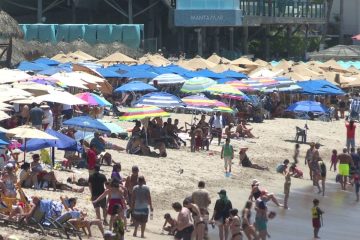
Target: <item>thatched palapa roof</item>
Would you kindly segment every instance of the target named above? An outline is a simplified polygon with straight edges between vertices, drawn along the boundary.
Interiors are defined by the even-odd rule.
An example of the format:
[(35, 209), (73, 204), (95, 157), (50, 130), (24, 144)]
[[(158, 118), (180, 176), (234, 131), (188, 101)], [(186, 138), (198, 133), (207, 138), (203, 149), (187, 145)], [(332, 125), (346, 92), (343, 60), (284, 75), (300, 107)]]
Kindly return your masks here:
[(23, 34), (16, 20), (9, 15), (9, 14), (4, 11), (0, 9), (0, 36), (8, 38), (12, 37), (17, 38), (22, 38), (23, 36)]

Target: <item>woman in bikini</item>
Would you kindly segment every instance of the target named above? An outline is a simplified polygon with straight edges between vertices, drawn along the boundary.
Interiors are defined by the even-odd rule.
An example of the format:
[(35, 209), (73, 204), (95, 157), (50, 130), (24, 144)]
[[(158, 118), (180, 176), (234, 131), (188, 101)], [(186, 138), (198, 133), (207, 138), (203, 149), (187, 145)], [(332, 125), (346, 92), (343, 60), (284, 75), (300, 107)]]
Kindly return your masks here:
[(241, 223), (240, 217), (238, 215), (238, 210), (236, 209), (232, 209), (228, 212), (230, 212), (230, 216), (226, 221), (227, 224), (229, 225), (230, 231), (232, 235), (231, 240), (242, 240)]
[(124, 189), (122, 188), (117, 180), (112, 180), (110, 184), (110, 188), (105, 190), (103, 194), (100, 195), (97, 199), (93, 201), (93, 205), (107, 196), (109, 200), (108, 205), (108, 213), (111, 217), (110, 218), (109, 229), (112, 230), (114, 218), (115, 217), (114, 213), (113, 208), (115, 205), (120, 204), (122, 207), (122, 209), (126, 209), (125, 202)]
[(200, 240), (204, 239), (205, 225), (205, 221), (203, 220), (203, 216), (198, 206), (195, 204), (191, 202), (191, 198), (186, 198), (183, 202), (183, 206), (189, 209), (192, 214), (193, 219), (195, 228), (193, 233), (195, 234), (196, 240)]
[(242, 212), (242, 229), (248, 239), (249, 240), (258, 239), (258, 237), (256, 233), (255, 228), (251, 223), (251, 215), (252, 201), (247, 201), (244, 208)]

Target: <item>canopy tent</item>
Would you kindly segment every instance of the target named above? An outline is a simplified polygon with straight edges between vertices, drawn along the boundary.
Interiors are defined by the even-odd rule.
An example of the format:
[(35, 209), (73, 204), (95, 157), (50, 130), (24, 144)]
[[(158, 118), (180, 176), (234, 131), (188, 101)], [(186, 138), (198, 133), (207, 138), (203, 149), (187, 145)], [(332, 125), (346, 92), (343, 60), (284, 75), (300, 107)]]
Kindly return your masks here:
[(109, 68), (97, 68), (96, 70), (102, 77), (107, 78), (122, 78), (122, 76), (118, 73)]
[(149, 93), (143, 96), (138, 100), (135, 103), (136, 106), (148, 105), (155, 106), (163, 108), (173, 108), (185, 106), (181, 99), (174, 95), (164, 92), (156, 92), (152, 93)]
[(247, 78), (247, 75), (240, 72), (232, 71), (233, 70), (228, 70), (223, 72), (220, 74), (226, 77), (224, 78), (230, 78), (243, 79)]
[(68, 63), (64, 64), (59, 64), (61, 65), (51, 67), (45, 70), (41, 71), (36, 74), (39, 74), (49, 76), (53, 75), (57, 73), (64, 72), (71, 72), (72, 70), (72, 65)]
[(155, 81), (156, 81), (158, 85), (164, 85), (177, 84), (181, 84), (185, 82), (187, 80), (181, 76), (177, 74), (171, 73), (165, 73), (167, 74), (162, 74), (157, 76), (148, 83), (153, 85)]
[(119, 52), (116, 52), (104, 58), (97, 61), (97, 63), (99, 63), (105, 65), (110, 65), (120, 63), (133, 64), (138, 62), (134, 59), (123, 54)]
[(297, 102), (289, 106), (286, 110), (286, 111), (297, 112), (317, 112), (324, 113), (328, 111), (328, 108), (320, 103), (321, 102), (309, 101), (299, 101), (301, 102)]
[(39, 58), (33, 61), (33, 63), (46, 65), (51, 66), (56, 66), (60, 64), (61, 63), (57, 61), (46, 57), (42, 57), (40, 58)]
[(248, 70), (244, 68), (238, 67), (240, 66), (233, 65), (229, 63), (223, 63), (225, 64), (220, 64), (208, 69), (210, 70), (217, 73), (221, 73), (225, 71), (229, 70), (237, 72), (247, 72)]
[(195, 77), (186, 81), (182, 87), (180, 91), (182, 92), (189, 93), (197, 93), (204, 92), (206, 88), (207, 88), (217, 83), (213, 80), (209, 78), (203, 77)]
[(125, 84), (119, 87), (114, 90), (115, 93), (127, 92), (131, 92), (148, 91), (156, 91), (158, 90), (154, 87), (150, 85), (140, 81), (132, 81), (130, 82)]
[(136, 79), (152, 79), (158, 76), (159, 75), (145, 70), (132, 70), (134, 71), (125, 72), (127, 73), (120, 74), (123, 78)]
[(69, 149), (76, 150), (77, 148), (77, 144), (76, 140), (69, 137), (61, 133), (54, 130), (49, 129), (45, 131), (45, 132), (50, 135), (56, 138), (57, 139), (32, 139), (28, 141), (27, 142), (26, 146), (23, 144), (20, 149), (23, 151), (35, 151), (40, 149), (52, 147), (56, 147), (59, 149)]
[(18, 70), (25, 71), (31, 71), (36, 72), (45, 70), (49, 68), (50, 68), (50, 66), (43, 64), (39, 63), (35, 63), (26, 61), (22, 61), (17, 68)]
[(36, 97), (34, 100), (35, 102), (40, 103), (44, 101), (47, 102), (51, 102), (63, 104), (68, 105), (87, 105), (89, 104), (85, 101), (73, 95), (68, 92), (64, 91), (53, 91), (48, 94)]
[(298, 82), (297, 85), (298, 85), (303, 89), (299, 92), (305, 94), (318, 95), (343, 95), (346, 93), (338, 87), (331, 83), (325, 80), (310, 80), (308, 81)]
[(208, 58), (206, 59), (211, 62), (217, 64), (228, 63), (232, 62), (230, 60), (223, 57), (218, 56), (216, 53), (214, 53)]
[(93, 93), (85, 92), (82, 93), (76, 94), (75, 96), (85, 101), (90, 105), (103, 106), (111, 106), (113, 105), (104, 98), (100, 96)]
[(110, 130), (101, 122), (96, 119), (92, 118), (88, 116), (82, 116), (78, 117), (75, 117), (67, 120), (63, 122), (63, 125), (76, 128), (76, 129), (80, 129), (84, 131), (95, 131), (110, 132)]

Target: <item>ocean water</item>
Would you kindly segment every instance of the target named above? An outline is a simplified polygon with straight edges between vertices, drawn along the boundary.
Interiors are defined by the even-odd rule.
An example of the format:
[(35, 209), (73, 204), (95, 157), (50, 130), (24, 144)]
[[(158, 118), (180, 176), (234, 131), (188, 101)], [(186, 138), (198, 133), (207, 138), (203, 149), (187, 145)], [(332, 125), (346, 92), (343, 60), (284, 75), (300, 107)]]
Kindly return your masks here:
[[(333, 182), (326, 183), (326, 193), (324, 197), (321, 195), (311, 186), (304, 188), (291, 189), (289, 204), (289, 209), (278, 208), (272, 203), (268, 203), (269, 211), (275, 211), (277, 214), (276, 218), (268, 221), (268, 231), (271, 236), (270, 240), (304, 240), (313, 239), (313, 232), (311, 214), (311, 209), (313, 205), (312, 201), (315, 197), (320, 200), (320, 208), (325, 212), (323, 216), (323, 225), (320, 231), (319, 235), (321, 239), (330, 240), (345, 240), (360, 239), (360, 203), (355, 201), (355, 197), (354, 188), (349, 185), (347, 191), (340, 191), (340, 184)], [(214, 240), (219, 239), (217, 228), (213, 230), (210, 226), (209, 231), (209, 239)], [(244, 202), (244, 196), (237, 196), (233, 194), (230, 198), (235, 206), (238, 206), (237, 202), (241, 198), (241, 207)], [(277, 198), (282, 202), (283, 194), (276, 194)], [(254, 212), (252, 219), (254, 221)]]

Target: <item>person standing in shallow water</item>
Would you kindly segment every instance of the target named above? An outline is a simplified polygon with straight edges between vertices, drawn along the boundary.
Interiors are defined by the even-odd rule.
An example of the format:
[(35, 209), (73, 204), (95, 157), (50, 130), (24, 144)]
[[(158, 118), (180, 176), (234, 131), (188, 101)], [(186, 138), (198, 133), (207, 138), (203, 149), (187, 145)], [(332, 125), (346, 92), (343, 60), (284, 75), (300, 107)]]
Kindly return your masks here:
[(321, 220), (322, 220), (322, 216), (324, 213), (319, 207), (319, 203), (320, 203), (318, 199), (314, 199), (313, 202), (313, 208), (311, 209), (312, 217), (312, 221), (314, 237), (315, 239), (319, 239), (320, 238), (318, 234), (319, 234), (319, 231), (322, 225)]
[(346, 133), (346, 144), (348, 152), (349, 152), (350, 148), (355, 148), (355, 135), (356, 125), (355, 125), (353, 120), (348, 121), (350, 122), (346, 121), (345, 122), (345, 126), (347, 130)]

